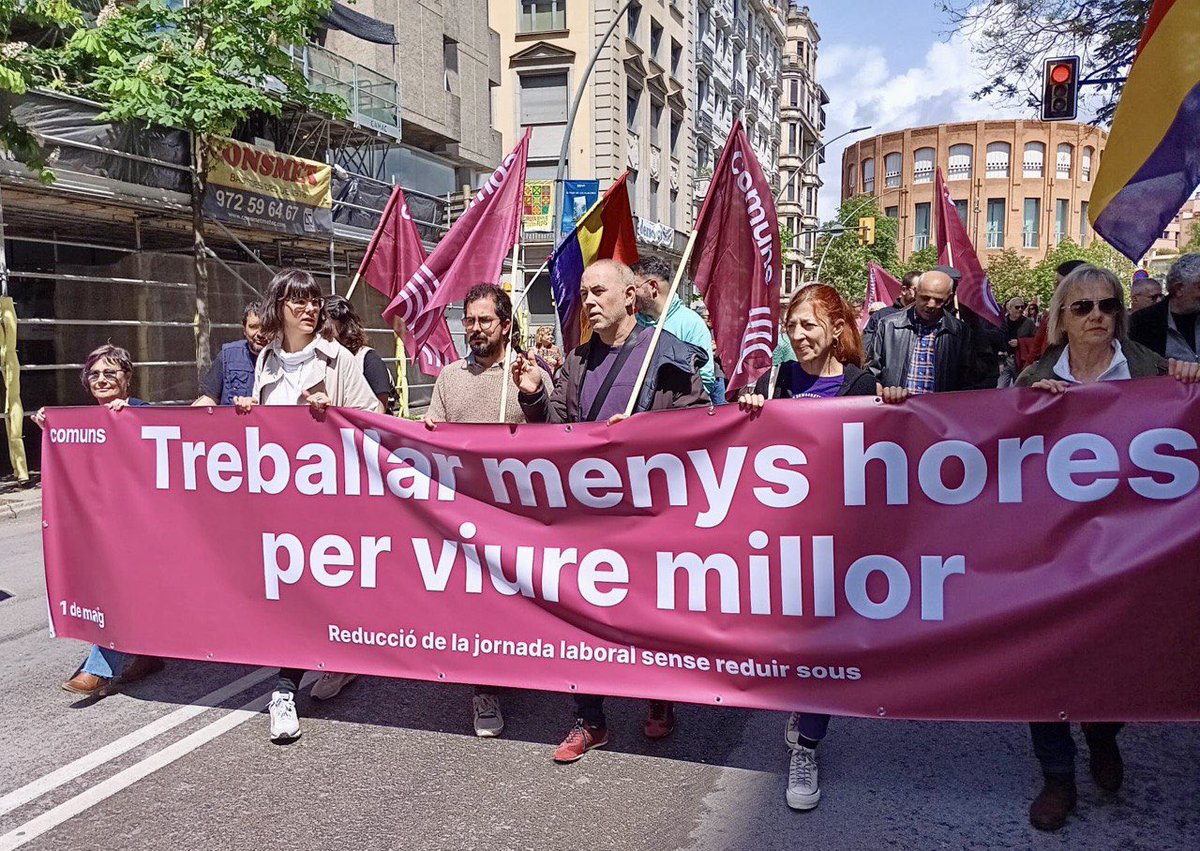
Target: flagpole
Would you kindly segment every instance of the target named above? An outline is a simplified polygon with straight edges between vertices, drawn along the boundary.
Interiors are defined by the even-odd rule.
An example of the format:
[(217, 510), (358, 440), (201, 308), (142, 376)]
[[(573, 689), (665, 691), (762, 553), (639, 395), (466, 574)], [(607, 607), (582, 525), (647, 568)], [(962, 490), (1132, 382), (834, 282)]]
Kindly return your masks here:
[(384, 209), (381, 214), (380, 223), (372, 237), (362, 261), (352, 280), (351, 284), (346, 294), (345, 299), (350, 300), (361, 278), (362, 270), (369, 264), (378, 245), (379, 229), (387, 219), (395, 203), (397, 196), (396, 189), (401, 188), (397, 186), (393, 190)]
[(686, 246), (663, 307), (656, 322), (653, 334), (650, 341), (649, 347), (641, 366), (626, 407), (625, 413), (627, 417), (632, 415), (639, 395), (664, 327), (669, 307), (675, 297), (685, 272), (699, 232), (693, 228), (690, 234)]
[[(501, 382), (502, 387), (499, 418), (498, 422), (502, 424), (506, 422), (507, 401), (511, 382), (510, 378), (512, 363), (512, 326), (506, 340), (506, 345)], [(515, 289), (519, 266), (518, 254), (520, 243), (519, 225), (517, 239), (514, 243), (511, 264), (511, 279), (512, 285)], [(517, 310), (515, 304), (510, 318), (512, 323), (516, 322)], [(518, 305), (525, 300), (525, 291), (523, 286)]]

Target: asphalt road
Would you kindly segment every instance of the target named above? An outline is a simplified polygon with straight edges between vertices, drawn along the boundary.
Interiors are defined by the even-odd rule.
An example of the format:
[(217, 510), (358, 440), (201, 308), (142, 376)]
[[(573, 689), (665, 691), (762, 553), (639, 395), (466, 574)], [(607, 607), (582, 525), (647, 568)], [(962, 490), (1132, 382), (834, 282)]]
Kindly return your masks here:
[(530, 691), (504, 695), (507, 730), (499, 740), (478, 740), (470, 733), (470, 691), (465, 687), (364, 677), (327, 705), (300, 700), (304, 737), (288, 747), (270, 744), (259, 698), (269, 690), (268, 670), (170, 660), (164, 672), (100, 702), (79, 701), (58, 687), (85, 655), (83, 644), (47, 637), (39, 519), (31, 516), (0, 523), (0, 849), (149, 849), (592, 849), (957, 848), (1200, 848), (1200, 728), (1196, 725), (1131, 725), (1121, 736), (1127, 764), (1126, 787), (1114, 797), (1095, 790), (1081, 758), (1079, 812), (1059, 834), (1043, 835), (1029, 827), (1025, 812), (1040, 780), (1024, 728), (1018, 725), (835, 719), (821, 755), (823, 800), (815, 812), (792, 813), (783, 802), (787, 761), (780, 713), (681, 705), (677, 732), (665, 742), (650, 743), (639, 733), (645, 706), (637, 701), (610, 700), (611, 745), (568, 767), (551, 763), (550, 752), (571, 722), (568, 697)]

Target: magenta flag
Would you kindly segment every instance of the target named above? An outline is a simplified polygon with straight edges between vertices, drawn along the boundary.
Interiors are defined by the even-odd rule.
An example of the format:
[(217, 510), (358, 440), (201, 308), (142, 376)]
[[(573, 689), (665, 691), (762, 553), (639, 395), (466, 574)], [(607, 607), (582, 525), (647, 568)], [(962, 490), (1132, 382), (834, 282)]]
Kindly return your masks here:
[(782, 270), (779, 229), (772, 191), (760, 167), (740, 120), (736, 120), (717, 164), (695, 226), (695, 245), (689, 271), (702, 295), (711, 320), (716, 347), (729, 378), (728, 386), (735, 389), (753, 384), (764, 371), (770, 369), (777, 336), (780, 279)]
[(891, 307), (899, 298), (902, 284), (877, 263), (871, 262), (868, 265), (868, 283), (859, 320), (860, 329), (865, 328), (870, 316), (870, 305), (876, 302), (881, 302)]
[(425, 262), (421, 264), (384, 312), (385, 320), (397, 315), (404, 320), (411, 336), (418, 345), (424, 345), (432, 333), (437, 317), (442, 316), (446, 306), (462, 299), (471, 288), (480, 283), (497, 283), (505, 260), (519, 237), (522, 215), (523, 195), (530, 130), (525, 135), (485, 183), (466, 210), (454, 223)]
[(936, 193), (939, 201), (936, 237), (939, 263), (954, 267), (963, 275), (957, 286), (957, 297), (958, 303), (997, 327), (1004, 327), (1004, 314), (997, 302), (989, 282), (948, 190), (939, 166), (936, 173)]
[(622, 425), (442, 425), (436, 430), (381, 415), (332, 408), (318, 421), (305, 408), (260, 407), (241, 417), (231, 408), (52, 408), (43, 437), (44, 552), (53, 632), (130, 653), (511, 687), (873, 717), (981, 720), (1200, 720), (1198, 504), (1200, 389), (1163, 377), (1073, 387), (1060, 396), (1024, 389), (935, 394), (884, 407), (871, 398), (770, 401), (755, 421), (732, 406), (635, 415)]
[[(426, 260), (426, 252), (415, 223), (411, 216), (401, 186), (395, 186), (358, 271), (360, 277), (389, 300), (393, 300)], [(430, 319), (432, 328), (424, 344), (418, 348), (414, 333), (407, 334), (404, 339), (407, 355), (416, 361), (421, 372), (435, 378), (443, 366), (459, 359), (450, 330), (443, 313)]]

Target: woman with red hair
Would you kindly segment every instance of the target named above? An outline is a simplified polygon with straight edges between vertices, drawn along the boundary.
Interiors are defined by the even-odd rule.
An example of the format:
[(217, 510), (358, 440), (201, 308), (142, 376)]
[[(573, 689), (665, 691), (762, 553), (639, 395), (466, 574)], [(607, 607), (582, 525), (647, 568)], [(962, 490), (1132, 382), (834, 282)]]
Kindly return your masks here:
[[(875, 377), (863, 368), (864, 352), (856, 312), (831, 286), (814, 283), (798, 291), (786, 308), (784, 328), (797, 359), (780, 365), (772, 398), (824, 399), (845, 396), (875, 396), (876, 390)], [(813, 809), (820, 800), (816, 754), (817, 745), (825, 736), (830, 718), (826, 713), (792, 712), (785, 729), (785, 740), (792, 751), (786, 796), (789, 807), (799, 810)], [(738, 401), (740, 408), (755, 417), (767, 401), (770, 372), (764, 374), (755, 387)]]

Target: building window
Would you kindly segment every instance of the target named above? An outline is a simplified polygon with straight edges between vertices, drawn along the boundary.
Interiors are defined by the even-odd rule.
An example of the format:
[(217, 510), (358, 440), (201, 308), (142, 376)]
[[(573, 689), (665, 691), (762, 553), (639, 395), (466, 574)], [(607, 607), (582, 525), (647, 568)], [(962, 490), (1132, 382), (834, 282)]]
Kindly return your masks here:
[(1055, 236), (1055, 244), (1060, 243), (1069, 236), (1069, 213), (1070, 203), (1068, 199), (1056, 199)]
[(1093, 148), (1089, 146), (1084, 148), (1082, 153), (1081, 170), (1081, 177), (1083, 181), (1089, 181), (1091, 177), (1092, 165), (1092, 160), (1094, 152)]
[(679, 139), (681, 134), (682, 124), (681, 120), (672, 115), (670, 126), (670, 150), (672, 157), (677, 157)]
[(914, 251), (919, 251), (929, 246), (931, 215), (931, 203), (916, 203), (915, 213)]
[(992, 142), (987, 145), (985, 170), (987, 178), (1007, 178), (1009, 174), (1009, 167), (1011, 148), (1008, 142)]
[(459, 89), (459, 67), (458, 42), (450, 38), (443, 36), (444, 84), (444, 88), (446, 92), (457, 94)]
[(552, 74), (524, 75), (520, 77), (520, 118), (522, 126), (566, 122), (568, 104), (567, 99), (567, 74), (563, 72)]
[(659, 52), (661, 45), (664, 29), (656, 20), (652, 18), (650, 28), (650, 55), (653, 60), (659, 61)]
[(886, 154), (884, 161), (885, 173), (885, 177), (884, 188), (897, 188), (901, 185), (902, 156), (899, 152)]
[(678, 191), (671, 190), (669, 198), (669, 225), (674, 229), (678, 229), (677, 212)]
[(917, 149), (914, 154), (914, 184), (932, 183), (934, 172), (934, 149), (929, 147)]
[(1023, 167), (1023, 176), (1027, 178), (1042, 178), (1044, 173), (1045, 145), (1040, 142), (1027, 142), (1024, 148)]
[(1005, 198), (989, 198), (987, 202), (987, 247), (999, 249), (1004, 248), (1005, 238), (1005, 227), (1006, 205)]
[(899, 219), (899, 210), (898, 206), (890, 206), (885, 208), (884, 215), (888, 218), (895, 219)]
[(672, 38), (671, 45), (671, 54), (670, 67), (671, 75), (678, 77), (679, 69), (682, 57), (682, 46)]
[(658, 222), (659, 218), (658, 200), (659, 196), (659, 181), (652, 178), (649, 182), (649, 192), (648, 219)]
[(640, 3), (633, 3), (629, 8), (627, 14), (627, 37), (632, 40), (636, 41), (642, 8)]
[(631, 131), (636, 133), (638, 129), (638, 114), (642, 90), (631, 84), (627, 86), (627, 128)]
[(796, 154), (798, 141), (798, 124), (794, 122), (788, 122), (788, 154)]
[(656, 147), (660, 147), (660, 126), (663, 109), (662, 105), (651, 100), (650, 113), (650, 143)]
[(1040, 198), (1025, 198), (1024, 203), (1023, 230), (1023, 247), (1027, 249), (1039, 248)]
[[(1081, 201), (1079, 237), (1079, 244), (1086, 247), (1088, 240), (1088, 211), (1089, 205), (1087, 201)], [(1087, 152), (1085, 151), (1085, 157)]]
[(1056, 155), (1056, 179), (1070, 179), (1071, 175), (1073, 146), (1068, 143), (1058, 144)]
[(875, 163), (873, 158), (864, 161), (862, 166), (863, 172), (863, 192), (869, 194), (873, 194), (875, 190)]
[(853, 164), (849, 166), (847, 176), (849, 191), (852, 193), (856, 190), (856, 180), (857, 168)]
[(632, 214), (637, 215), (639, 207), (637, 189), (637, 181), (638, 171), (631, 169), (627, 173), (628, 175), (626, 181)]
[(968, 144), (952, 145), (949, 149), (948, 174), (948, 180), (952, 181), (959, 180), (969, 180), (971, 176), (973, 147)]
[(799, 80), (795, 78), (790, 80), (789, 87), (789, 98), (790, 106), (795, 107), (799, 107)]
[(519, 15), (519, 31), (523, 33), (562, 30), (566, 29), (566, 0), (521, 0)]
[(962, 200), (956, 200), (953, 202), (960, 219), (965, 227), (967, 223), (968, 205), (968, 201), (964, 199)]

